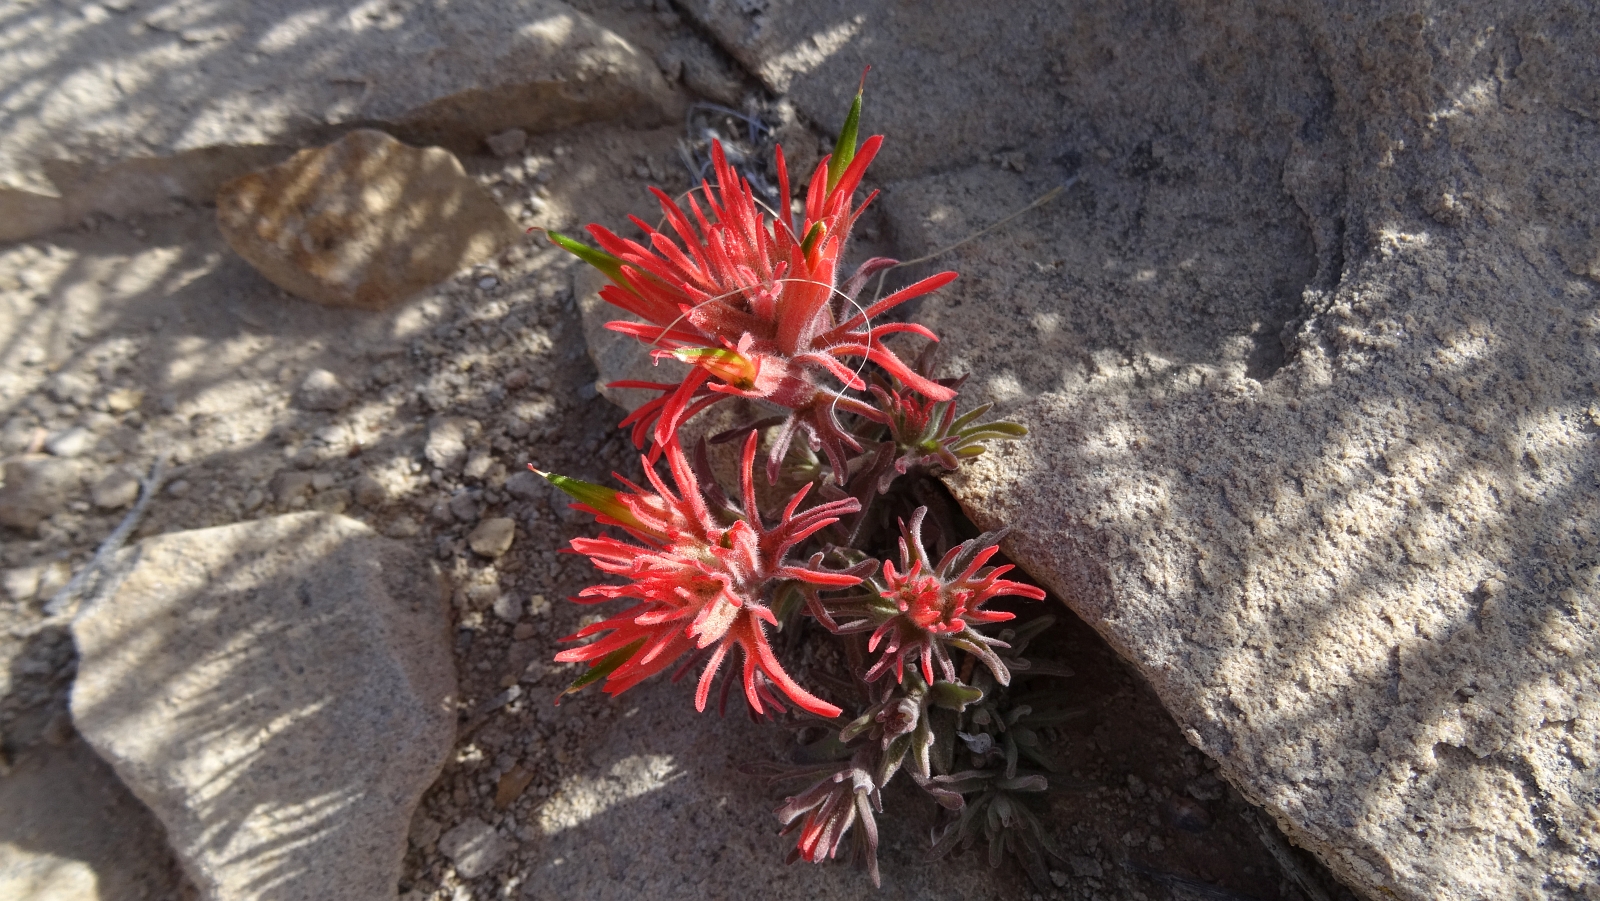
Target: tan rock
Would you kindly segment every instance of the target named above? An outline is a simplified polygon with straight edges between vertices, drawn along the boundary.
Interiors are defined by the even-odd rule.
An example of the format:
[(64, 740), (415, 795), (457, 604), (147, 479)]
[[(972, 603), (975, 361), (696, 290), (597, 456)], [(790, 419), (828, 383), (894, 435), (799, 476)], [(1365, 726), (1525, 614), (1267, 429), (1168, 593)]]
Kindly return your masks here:
[[(1397, 3), (1168, 3), (1158, 17), (1131, 16), (1127, 3), (1025, 4), (959, 18), (898, 4), (770, 4), (758, 33), (733, 5), (693, 1), (757, 74), (788, 78), (797, 106), (814, 121), (838, 124), (863, 62), (872, 62), (864, 130), (886, 131), (884, 212), (907, 258), (955, 244), (1076, 175), (1061, 198), (933, 262), (963, 277), (923, 301), (917, 317), (943, 336), (947, 372), (970, 372), (967, 403), (994, 400), (1033, 434), (978, 458), (952, 487), (981, 527), (1013, 526), (1006, 550), (1070, 604), (1148, 679), (1193, 743), (1221, 763), (1219, 772), (1358, 891), (1383, 899), (1593, 897), (1600, 789), (1600, 495), (1595, 346), (1600, 324), (1595, 54), (1600, 20), (1568, 2), (1459, 3), (1438, 18)], [(1005, 49), (953, 64), (904, 48), (951, 45)]]
[(453, 741), (455, 683), (442, 584), (413, 552), (342, 516), (305, 513), (146, 539), (130, 554), (136, 561), (124, 581), (82, 610), (71, 627), (80, 658), (70, 706), (78, 730), (165, 826), (168, 839), (205, 899), (259, 898), (262, 884), (284, 899), (348, 898), (393, 901), (410, 822), (421, 793), (436, 779)]
[(330, 128), (374, 123), (412, 140), (477, 153), (485, 137), (518, 128), (534, 134), (608, 118), (650, 124), (673, 119), (684, 101), (669, 88), (652, 58), (616, 32), (560, 0), (431, 0), (404, 7), (359, 6), (295, 15), (274, 4), (221, 0), (207, 4), (30, 4), (5, 22), (9, 41), (31, 50), (0, 55), (0, 82), (28, 99), (0, 107), (0, 242), (17, 240), (75, 223), (93, 211), (117, 216), (147, 213), (174, 196), (205, 203), (226, 180), (281, 160), (306, 142), (325, 140)]
[(512, 545), (515, 535), (515, 521), (505, 517), (495, 517), (483, 521), (475, 527), (468, 537), (468, 543), (474, 552), (484, 556), (497, 558), (505, 554)]
[(474, 263), (489, 258), (520, 236), (520, 231), (486, 192), (470, 179), (453, 155), (439, 147), (416, 149), (374, 130), (359, 130), (324, 148), (302, 151), (283, 164), (229, 181), (217, 192), (218, 224), (231, 247), (272, 281), (294, 295), (322, 304), (382, 310)]

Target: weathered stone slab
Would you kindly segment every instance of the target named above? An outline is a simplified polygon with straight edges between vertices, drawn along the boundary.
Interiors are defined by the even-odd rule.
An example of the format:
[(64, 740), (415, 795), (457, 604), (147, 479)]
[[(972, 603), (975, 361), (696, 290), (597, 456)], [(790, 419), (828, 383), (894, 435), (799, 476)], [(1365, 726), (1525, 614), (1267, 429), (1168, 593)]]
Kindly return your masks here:
[(413, 148), (377, 130), (360, 129), (323, 148), (302, 151), (278, 166), (245, 175), (222, 186), (217, 195), (217, 222), (229, 245), (272, 282), (300, 297), (330, 306), (383, 310), (469, 266), (488, 258), (521, 237), (521, 232), (483, 188), (470, 178), (454, 155), (439, 147)]
[(171, 845), (206, 898), (394, 899), (409, 821), (421, 793), (436, 777), (454, 738), (454, 680), (443, 595), (436, 575), (403, 547), (340, 515), (307, 513), (150, 538), (136, 547), (137, 561), (121, 585), (83, 610), (72, 625), (81, 660), (70, 706), (79, 731), (165, 824)]
[[(1403, 3), (1015, 4), (953, 16), (931, 5), (694, 2), (729, 49), (821, 123), (837, 122), (863, 62), (872, 62), (865, 129), (885, 133), (886, 214), (908, 258), (957, 242), (1075, 175), (1079, 181), (1055, 202), (937, 262), (964, 277), (926, 301), (917, 317), (946, 337), (948, 368), (971, 373), (972, 402), (991, 398), (1034, 434), (978, 460), (954, 489), (982, 527), (1013, 526), (1008, 550), (1140, 668), (1195, 744), (1222, 763), (1221, 772), (1353, 886), (1380, 898), (1593, 897), (1600, 888), (1600, 622), (1600, 407), (1597, 403), (1600, 115), (1593, 89), (1600, 18), (1576, 5), (1466, 3), (1438, 16)], [(990, 72), (1005, 74), (1010, 93), (992, 94)]]
[(306, 141), (323, 142), (345, 127), (379, 123), (412, 140), (469, 152), (505, 130), (547, 131), (589, 120), (619, 118), (652, 123), (673, 112), (677, 101), (653, 61), (615, 33), (558, 0), (499, 2), (306, 3), (193, 2), (85, 4), (50, 0), (14, 6), (0, 23), (0, 83), (8, 86), (0, 105), (0, 240), (13, 240), (71, 222), (93, 210), (118, 214), (143, 210), (168, 195), (206, 202), (222, 182), (277, 159)]

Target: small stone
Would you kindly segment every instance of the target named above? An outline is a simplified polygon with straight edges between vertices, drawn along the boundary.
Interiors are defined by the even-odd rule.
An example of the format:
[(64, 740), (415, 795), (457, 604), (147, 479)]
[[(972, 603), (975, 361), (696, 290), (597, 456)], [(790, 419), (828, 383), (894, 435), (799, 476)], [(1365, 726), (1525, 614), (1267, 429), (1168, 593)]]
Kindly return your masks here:
[(499, 280), (494, 276), (484, 276), (478, 280), (477, 284), (480, 289), (485, 290), (491, 289), (499, 285)]
[(521, 618), (523, 610), (522, 602), (516, 594), (504, 593), (494, 600), (492, 607), (494, 614), (503, 621), (509, 623), (517, 623)]
[(327, 490), (337, 483), (338, 478), (335, 474), (326, 472), (319, 472), (312, 475), (312, 486), (314, 490), (319, 491)]
[(325, 147), (305, 150), (279, 165), (237, 178), (223, 185), (217, 195), (217, 221), (230, 246), (269, 279), (291, 294), (322, 304), (382, 311), (520, 239), (521, 233), (495, 200), (467, 174), (454, 155), (440, 147), (414, 148), (376, 130), (360, 129)]
[(312, 474), (304, 472), (290, 471), (280, 473), (274, 483), (274, 496), (278, 506), (287, 507), (293, 504), (297, 499), (303, 502), (307, 499), (311, 490), (312, 480)]
[(301, 409), (311, 411), (336, 411), (342, 409), (349, 401), (349, 393), (335, 374), (326, 369), (318, 368), (308, 373), (300, 384), (295, 394), (295, 405)]
[(46, 392), (56, 403), (69, 404), (80, 407), (88, 406), (95, 393), (97, 386), (96, 381), (91, 376), (81, 373), (64, 371), (57, 374), (47, 381), (45, 387)]
[(434, 845), (439, 839), (443, 831), (442, 826), (435, 820), (430, 817), (423, 816), (413, 820), (408, 838), (412, 845), (420, 849), (427, 849)]
[(454, 520), (462, 522), (472, 522), (477, 520), (480, 514), (480, 509), (476, 493), (471, 491), (461, 491), (452, 497), (448, 503), (448, 510)]
[(382, 507), (388, 500), (387, 492), (381, 482), (371, 474), (363, 474), (356, 479), (352, 485), (353, 499), (362, 506), (369, 509), (377, 509)]
[(527, 610), (527, 614), (531, 617), (536, 617), (541, 616), (549, 612), (550, 608), (549, 602), (545, 595), (535, 593), (529, 599)]
[(81, 426), (75, 426), (51, 437), (45, 444), (45, 450), (52, 455), (60, 457), (75, 457), (80, 455), (93, 444), (95, 437), (90, 430)]
[(108, 474), (96, 483), (91, 490), (91, 500), (96, 507), (106, 510), (120, 509), (132, 505), (137, 499), (141, 489), (140, 479), (125, 470), (117, 469)]
[(106, 409), (115, 414), (122, 414), (137, 409), (142, 404), (144, 397), (144, 391), (130, 388), (119, 388), (109, 393), (106, 398)]
[(468, 443), (477, 439), (483, 430), (476, 420), (464, 417), (437, 417), (430, 423), (428, 435), (424, 448), (424, 454), (430, 463), (447, 472), (455, 472), (467, 459)]
[(4, 484), (0, 488), (0, 525), (27, 531), (33, 530), (45, 519), (64, 508), (67, 502), (81, 487), (80, 467), (76, 460), (34, 454), (12, 458), (4, 463)]
[(420, 524), (410, 517), (402, 516), (393, 520), (384, 528), (383, 532), (387, 537), (399, 539), (411, 538), (417, 535), (421, 530)]
[(159, 398), (158, 405), (161, 413), (170, 415), (176, 411), (179, 403), (176, 394), (168, 392), (164, 394)]
[(490, 606), (498, 602), (502, 596), (501, 590), (497, 584), (479, 584), (468, 587), (465, 591), (466, 600), (471, 609), (480, 609)]
[(529, 639), (535, 634), (536, 630), (532, 623), (524, 622), (520, 622), (514, 627), (512, 635), (514, 641), (523, 641)]
[(328, 513), (342, 513), (350, 506), (350, 493), (348, 489), (339, 488), (326, 491), (316, 494), (311, 501), (312, 509)]
[(37, 596), (43, 570), (42, 566), (35, 565), (10, 569), (0, 572), (0, 585), (11, 599), (18, 602), (30, 601)]
[(481, 480), (488, 472), (495, 461), (491, 454), (486, 450), (480, 448), (472, 451), (463, 469), (463, 475), (469, 478)]
[(192, 486), (187, 480), (182, 479), (178, 479), (167, 485), (165, 489), (165, 493), (174, 498), (182, 498), (188, 495)]
[(244, 509), (248, 512), (252, 512), (260, 508), (265, 501), (266, 495), (260, 488), (252, 488), (246, 495), (244, 501)]
[(454, 865), (459, 876), (464, 879), (475, 879), (488, 873), (501, 863), (510, 851), (509, 846), (490, 825), (476, 818), (469, 818), (444, 834), (439, 841), (439, 849)]
[(548, 496), (549, 483), (543, 478), (531, 471), (523, 470), (509, 476), (504, 485), (504, 490), (513, 497), (522, 500), (529, 501)]
[(508, 551), (512, 544), (515, 536), (515, 521), (505, 517), (495, 517), (483, 521), (468, 535), (468, 543), (474, 552), (487, 557), (498, 558)]
[(499, 779), (494, 800), (494, 805), (497, 810), (504, 810), (517, 800), (531, 783), (536, 775), (533, 771), (525, 769), (519, 764), (514, 766)]
[(507, 158), (519, 153), (527, 146), (527, 132), (520, 128), (513, 128), (485, 138), (485, 143), (495, 156), (501, 158)]

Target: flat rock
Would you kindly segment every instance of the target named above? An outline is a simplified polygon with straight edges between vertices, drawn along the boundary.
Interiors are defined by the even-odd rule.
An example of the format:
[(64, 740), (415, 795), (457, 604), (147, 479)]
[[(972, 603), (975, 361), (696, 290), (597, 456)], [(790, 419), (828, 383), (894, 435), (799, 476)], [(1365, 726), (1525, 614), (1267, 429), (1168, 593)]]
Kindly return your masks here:
[[(1033, 435), (978, 459), (952, 487), (981, 527), (1013, 526), (1008, 552), (1065, 600), (1146, 676), (1194, 744), (1222, 763), (1219, 771), (1355, 888), (1378, 898), (1593, 897), (1600, 882), (1600, 644), (1600, 494), (1595, 340), (1600, 331), (1600, 135), (1595, 56), (1600, 18), (1566, 2), (1464, 3), (1437, 17), (1400, 3), (1014, 4), (948, 18), (935, 9), (892, 3), (691, 3), (732, 53), (819, 123), (838, 123), (863, 62), (872, 62), (864, 129), (887, 132), (885, 213), (907, 258), (959, 242), (1076, 176), (1059, 198), (935, 262), (963, 277), (923, 303), (917, 317), (945, 337), (947, 370), (970, 372), (969, 401), (994, 400)], [(960, 45), (959, 58), (922, 48)]]
[(121, 584), (85, 607), (71, 626), (80, 657), (70, 705), (77, 729), (166, 827), (169, 842), (206, 899), (257, 898), (267, 883), (276, 899), (395, 898), (409, 822), (421, 793), (436, 777), (453, 742), (455, 685), (441, 584), (413, 552), (342, 516), (305, 513), (145, 539), (132, 552), (136, 561)]
[(237, 0), (108, 6), (49, 0), (22, 6), (0, 24), (0, 40), (14, 51), (0, 59), (0, 82), (13, 88), (0, 103), (0, 240), (14, 240), (71, 223), (92, 210), (117, 215), (142, 211), (172, 195), (205, 203), (226, 180), (280, 159), (297, 146), (325, 140), (351, 124), (382, 125), (413, 141), (442, 144), (462, 153), (479, 150), (485, 138), (515, 128), (541, 133), (586, 121), (619, 118), (649, 125), (674, 115), (680, 104), (650, 57), (613, 32), (559, 0), (527, 0), (348, 5), (336, 8), (251, 3)]
[[(520, 231), (488, 193), (469, 177), (453, 154), (439, 147), (413, 148), (379, 131), (360, 129), (323, 148), (301, 151), (280, 165), (242, 176), (222, 186), (217, 193), (217, 222), (230, 246), (273, 282), (294, 295), (326, 305), (382, 310), (448, 277), (458, 270), (490, 257), (520, 237)], [(336, 378), (331, 385), (310, 385), (301, 387), (301, 403), (314, 402), (326, 410), (338, 388)]]

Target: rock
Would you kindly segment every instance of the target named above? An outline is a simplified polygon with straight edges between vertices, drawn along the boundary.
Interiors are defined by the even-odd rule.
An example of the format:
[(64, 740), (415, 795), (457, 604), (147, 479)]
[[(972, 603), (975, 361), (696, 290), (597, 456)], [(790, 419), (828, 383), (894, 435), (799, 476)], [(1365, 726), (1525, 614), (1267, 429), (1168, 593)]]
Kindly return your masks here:
[(479, 496), (477, 492), (463, 489), (450, 498), (447, 507), (450, 517), (459, 522), (475, 522), (479, 517), (480, 513)]
[(42, 566), (35, 565), (11, 568), (0, 572), (0, 588), (3, 588), (10, 599), (19, 603), (33, 600), (38, 594), (39, 585), (43, 570)]
[(528, 135), (526, 131), (520, 128), (515, 128), (496, 134), (492, 135), (485, 139), (485, 143), (494, 155), (501, 158), (511, 157), (523, 151), (527, 144)]
[(97, 384), (93, 377), (83, 373), (68, 371), (62, 371), (49, 379), (45, 386), (47, 395), (58, 403), (82, 407), (87, 406), (96, 392)]
[(522, 470), (508, 476), (504, 486), (505, 491), (513, 497), (520, 500), (531, 501), (544, 497), (548, 497), (549, 485), (546, 480), (532, 471)]
[(512, 545), (515, 535), (515, 521), (505, 517), (496, 517), (483, 520), (468, 536), (468, 544), (474, 552), (486, 557), (497, 558), (506, 553)]
[(120, 216), (145, 212), (173, 196), (206, 203), (225, 181), (284, 158), (290, 148), (325, 139), (330, 129), (357, 123), (381, 126), (408, 139), (473, 153), (486, 136), (515, 128), (544, 133), (592, 120), (617, 119), (649, 125), (675, 118), (682, 105), (648, 55), (588, 16), (557, 0), (427, 2), (401, 8), (354, 7), (335, 15), (296, 17), (272, 6), (229, 0), (217, 6), (141, 4), (138, 10), (90, 23), (73, 5), (35, 4), (8, 22), (16, 37), (51, 49), (0, 58), (0, 81), (24, 95), (49, 101), (11, 105), (0, 111), (0, 241), (13, 241), (78, 221), (91, 211)]
[(138, 498), (141, 488), (141, 483), (139, 478), (124, 470), (115, 469), (97, 482), (91, 489), (91, 499), (96, 507), (106, 510), (121, 509), (132, 505)]
[(121, 414), (137, 409), (143, 402), (144, 392), (138, 389), (126, 388), (119, 388), (110, 392), (106, 397), (106, 407), (111, 413)]
[(83, 426), (75, 426), (50, 437), (45, 444), (45, 450), (52, 455), (60, 457), (77, 457), (90, 448), (95, 440), (94, 433)]
[(309, 498), (312, 488), (313, 475), (306, 472), (286, 471), (280, 473), (274, 480), (273, 487), (274, 497), (279, 507), (289, 507), (298, 500), (303, 503)]
[(491, 826), (474, 817), (468, 819), (446, 832), (439, 840), (439, 850), (452, 861), (459, 876), (464, 879), (475, 879), (490, 872), (506, 858), (510, 850), (509, 844), (499, 836)]
[[(947, 372), (968, 372), (967, 403), (992, 400), (1033, 434), (975, 459), (951, 487), (981, 528), (1013, 527), (1006, 551), (1078, 612), (1148, 679), (1193, 743), (1221, 763), (1219, 773), (1359, 892), (1376, 897), (1574, 897), (1593, 890), (1599, 848), (1600, 665), (1593, 639), (1600, 594), (1594, 340), (1600, 332), (1600, 195), (1594, 53), (1600, 21), (1563, 2), (1455, 4), (1449, 17), (1420, 16), (1404, 3), (1172, 3), (1138, 13), (1125, 3), (1025, 4), (960, 16), (903, 4), (767, 3), (757, 19), (746, 5), (694, 0), (685, 5), (770, 87), (787, 88), (805, 117), (837, 128), (866, 57), (873, 58), (863, 129), (889, 136), (875, 174), (887, 181), (882, 212), (907, 258), (951, 246), (1076, 177), (1062, 196), (936, 261), (963, 278), (921, 301), (918, 319), (944, 336)], [(993, 48), (953, 62), (916, 46)]]
[(165, 493), (170, 497), (175, 498), (182, 498), (187, 496), (190, 492), (192, 485), (185, 479), (177, 479), (168, 484), (165, 489)]
[(519, 596), (511, 593), (503, 593), (494, 599), (492, 609), (496, 617), (505, 622), (515, 624), (520, 620), (523, 612), (523, 605)]
[(216, 195), (218, 224), (231, 247), (270, 280), (292, 294), (324, 305), (383, 310), (497, 252), (522, 235), (491, 197), (469, 177), (454, 156), (441, 148), (413, 148), (377, 131), (362, 128), (323, 148), (302, 151), (278, 166), (245, 175), (222, 186)]
[(388, 499), (388, 494), (382, 483), (375, 477), (370, 474), (363, 474), (354, 481), (352, 487), (353, 497), (356, 502), (367, 509), (378, 509), (385, 505)]
[(308, 373), (300, 384), (295, 394), (295, 403), (300, 409), (312, 411), (339, 411), (349, 402), (350, 394), (335, 374), (325, 369), (317, 368)]
[(482, 433), (481, 425), (475, 420), (463, 417), (441, 417), (431, 420), (424, 450), (425, 457), (436, 467), (450, 473), (459, 470), (466, 459), (468, 442), (476, 440)]
[(90, 602), (71, 625), (80, 657), (70, 705), (79, 731), (165, 826), (167, 838), (206, 899), (257, 897), (263, 884), (281, 898), (394, 898), (408, 827), (421, 792), (436, 778), (453, 741), (455, 684), (440, 581), (415, 554), (344, 517), (306, 513), (146, 539), (138, 545), (132, 570), (115, 589)]
[(80, 465), (74, 460), (35, 454), (9, 458), (3, 464), (4, 484), (0, 486), (0, 525), (26, 531), (34, 530), (40, 522), (62, 509), (81, 487)]

